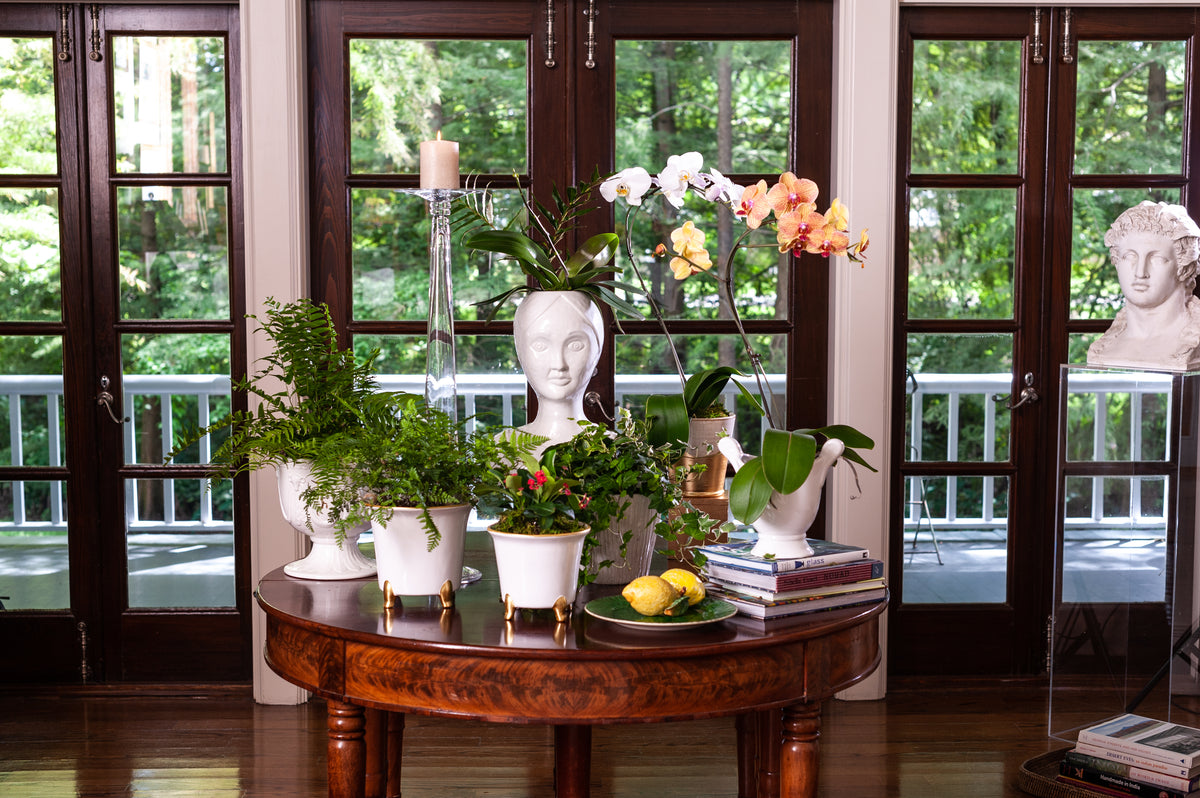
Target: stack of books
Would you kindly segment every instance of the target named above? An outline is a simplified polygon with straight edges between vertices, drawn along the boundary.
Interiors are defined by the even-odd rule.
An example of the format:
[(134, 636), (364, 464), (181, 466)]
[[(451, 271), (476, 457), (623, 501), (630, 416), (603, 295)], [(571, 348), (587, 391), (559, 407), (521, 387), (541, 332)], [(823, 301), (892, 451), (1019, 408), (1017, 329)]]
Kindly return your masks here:
[(1150, 796), (1154, 798), (1192, 798), (1200, 793), (1200, 729), (1130, 714), (1125, 714), (1079, 731), (1076, 746), (1065, 753), (1060, 765), (1058, 780), (1103, 795), (1128, 796)]
[(754, 540), (702, 546), (698, 550), (705, 558), (704, 573), (707, 593), (734, 604), (742, 614), (761, 619), (770, 619), (881, 601), (886, 596), (883, 561), (871, 558), (868, 549), (809, 538), (814, 554), (803, 558), (769, 558), (750, 554)]

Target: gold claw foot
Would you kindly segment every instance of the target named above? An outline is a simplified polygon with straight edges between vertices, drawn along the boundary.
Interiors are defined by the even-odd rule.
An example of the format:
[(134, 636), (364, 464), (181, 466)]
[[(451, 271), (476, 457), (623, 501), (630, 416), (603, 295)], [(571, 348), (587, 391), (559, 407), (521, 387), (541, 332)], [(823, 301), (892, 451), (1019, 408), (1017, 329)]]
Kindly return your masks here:
[(505, 594), (504, 599), (504, 604), (505, 610), (504, 617), (506, 621), (510, 621), (515, 617), (517, 609), (514, 604), (509, 594)]
[(441, 601), (442, 609), (447, 610), (454, 607), (455, 599), (455, 593), (454, 586), (451, 580), (447, 579), (440, 588), (439, 595)]
[(571, 605), (564, 596), (559, 596), (553, 605), (553, 610), (557, 623), (563, 624), (570, 618), (572, 609)]
[(383, 606), (385, 610), (390, 610), (394, 608), (395, 604), (395, 594), (389, 580), (385, 580), (383, 587), (384, 598), (384, 602)]

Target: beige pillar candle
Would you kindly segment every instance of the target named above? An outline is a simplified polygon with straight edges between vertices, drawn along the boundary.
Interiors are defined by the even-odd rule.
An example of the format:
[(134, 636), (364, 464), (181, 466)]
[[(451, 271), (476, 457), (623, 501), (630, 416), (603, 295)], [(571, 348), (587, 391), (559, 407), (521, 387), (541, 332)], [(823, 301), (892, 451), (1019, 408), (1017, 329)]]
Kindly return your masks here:
[(420, 142), (420, 189), (459, 189), (459, 142), (443, 140), (439, 130), (437, 140)]

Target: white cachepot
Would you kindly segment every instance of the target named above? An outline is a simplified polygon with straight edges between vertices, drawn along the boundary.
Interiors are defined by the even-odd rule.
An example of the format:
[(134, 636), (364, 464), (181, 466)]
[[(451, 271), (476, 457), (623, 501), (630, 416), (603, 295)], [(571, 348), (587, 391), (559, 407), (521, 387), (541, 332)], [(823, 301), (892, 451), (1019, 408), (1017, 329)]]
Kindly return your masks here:
[(575, 601), (583, 548), (589, 530), (549, 535), (531, 535), (503, 532), (489, 528), (488, 532), (493, 541), (502, 601), (507, 597), (517, 609), (552, 609), (561, 596), (569, 605)]
[[(658, 513), (651, 508), (648, 497), (641, 495), (626, 497), (629, 502), (622, 519), (607, 529), (594, 530), (593, 534), (596, 544), (592, 550), (590, 572), (595, 574), (595, 584), (626, 584), (636, 578), (649, 574), (656, 541), (655, 527), (659, 519)], [(621, 542), (626, 532), (632, 532), (624, 557), (621, 553)], [(608, 560), (614, 563), (606, 568), (598, 568), (598, 564)]]
[[(773, 491), (769, 504), (763, 514), (751, 524), (757, 532), (757, 541), (750, 553), (759, 556), (772, 555), (779, 558), (796, 558), (812, 556), (813, 550), (807, 541), (807, 531), (815, 519), (820, 503), (824, 484), (830, 469), (845, 451), (845, 444), (839, 439), (829, 439), (823, 445), (805, 482), (794, 492), (784, 495)], [(732, 438), (724, 438), (718, 444), (736, 472), (754, 457), (744, 455), (738, 442)]]
[(410, 507), (393, 507), (391, 518), (385, 523), (373, 522), (371, 526), (374, 535), (378, 583), (382, 590), (387, 582), (395, 595), (437, 595), (447, 579), (456, 590), (462, 581), (465, 536), (471, 505), (463, 504), (427, 508), (440, 534), (440, 542), (431, 551), (428, 547), (428, 538), (421, 519), (422, 510)]
[(336, 580), (362, 578), (376, 574), (375, 562), (363, 554), (358, 546), (359, 535), (369, 528), (367, 524), (357, 525), (348, 529), (341, 544), (338, 543), (335, 522), (327, 514), (318, 510), (308, 510), (301, 496), (311, 482), (311, 463), (303, 461), (280, 464), (276, 467), (281, 511), (286, 521), (298, 531), (309, 537), (313, 547), (307, 556), (284, 566), (285, 573), (293, 577), (318, 580)]

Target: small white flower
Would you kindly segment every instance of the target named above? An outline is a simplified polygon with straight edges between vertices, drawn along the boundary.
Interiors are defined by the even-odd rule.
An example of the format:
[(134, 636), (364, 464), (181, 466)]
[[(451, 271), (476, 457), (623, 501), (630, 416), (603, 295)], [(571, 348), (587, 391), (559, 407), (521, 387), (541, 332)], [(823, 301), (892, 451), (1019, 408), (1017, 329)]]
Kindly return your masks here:
[(733, 206), (739, 202), (745, 188), (734, 183), (714, 168), (711, 172), (711, 183), (705, 192), (705, 198), (710, 201), (722, 201)]
[(704, 179), (700, 173), (703, 163), (703, 156), (697, 152), (689, 152), (682, 155), (673, 155), (669, 157), (665, 168), (657, 177), (663, 194), (671, 205), (677, 208), (681, 208), (690, 184), (700, 189), (704, 187)]
[(651, 177), (645, 169), (640, 167), (631, 167), (618, 172), (601, 183), (599, 190), (603, 198), (611, 203), (615, 201), (617, 197), (623, 197), (631, 205), (636, 206), (641, 204), (642, 198), (651, 186)]

